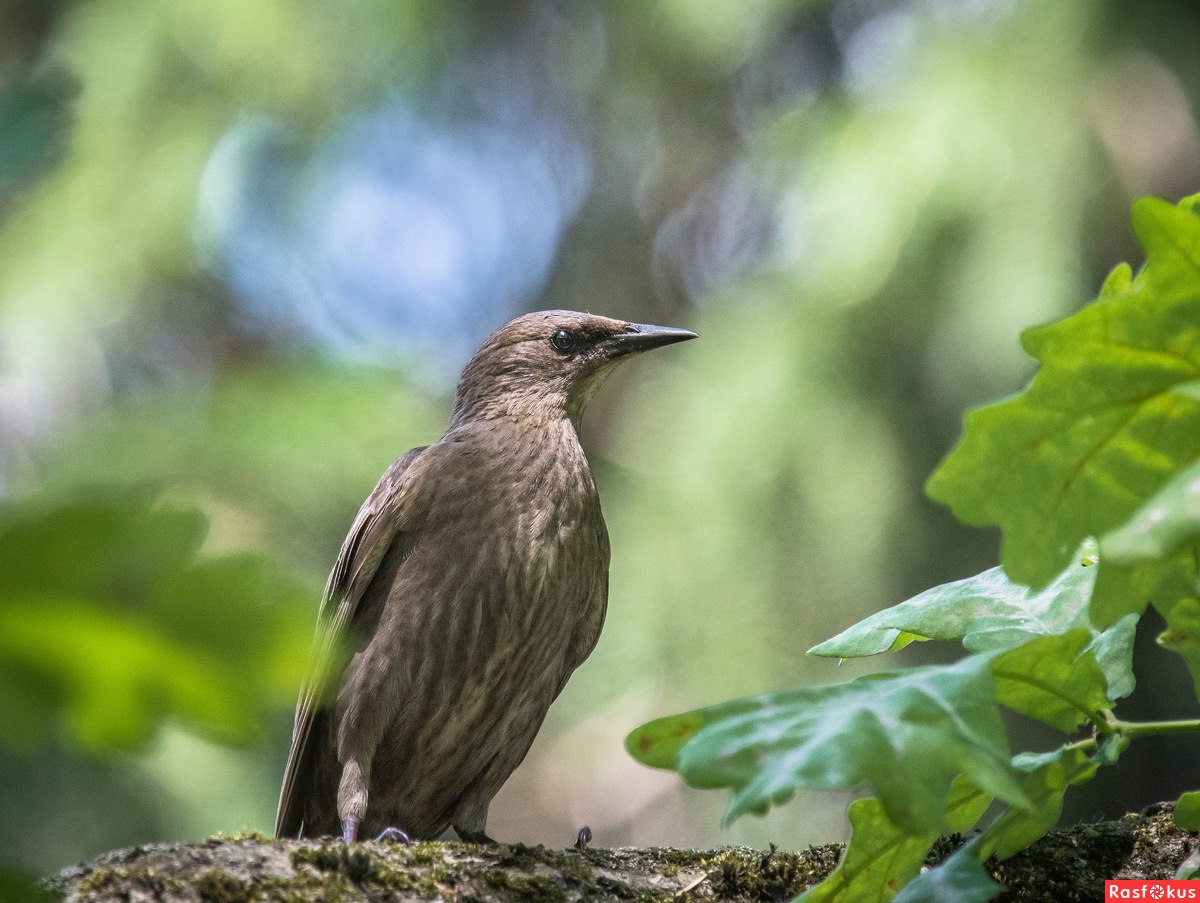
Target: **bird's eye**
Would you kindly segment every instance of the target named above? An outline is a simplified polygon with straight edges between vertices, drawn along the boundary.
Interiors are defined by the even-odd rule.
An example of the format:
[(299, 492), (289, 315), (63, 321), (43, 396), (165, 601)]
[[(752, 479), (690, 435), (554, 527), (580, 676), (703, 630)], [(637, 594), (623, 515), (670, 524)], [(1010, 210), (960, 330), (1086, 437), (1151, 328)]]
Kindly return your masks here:
[(553, 348), (560, 354), (568, 354), (575, 350), (577, 345), (576, 337), (564, 329), (558, 329), (551, 337), (550, 342)]

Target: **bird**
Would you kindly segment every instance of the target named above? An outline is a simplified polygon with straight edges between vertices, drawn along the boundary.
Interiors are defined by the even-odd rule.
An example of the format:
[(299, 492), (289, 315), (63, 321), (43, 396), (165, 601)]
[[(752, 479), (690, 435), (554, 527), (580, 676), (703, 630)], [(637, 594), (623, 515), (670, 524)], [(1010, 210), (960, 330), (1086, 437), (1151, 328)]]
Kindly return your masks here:
[(450, 829), (464, 842), (493, 843), (485, 828), (490, 802), (527, 753), (552, 702), (598, 642), (607, 607), (610, 546), (597, 489), (578, 434), (581, 415), (596, 392), (618, 364), (641, 352), (698, 337), (690, 330), (641, 324), (574, 311), (552, 310), (518, 316), (492, 333), (468, 361), (458, 383), (448, 428), (437, 442), (410, 450), (389, 467), (358, 512), (336, 558), (322, 597), (310, 670), (300, 692), (274, 830), (278, 838), (339, 836), (348, 843), (371, 837), (407, 841), (439, 838)]

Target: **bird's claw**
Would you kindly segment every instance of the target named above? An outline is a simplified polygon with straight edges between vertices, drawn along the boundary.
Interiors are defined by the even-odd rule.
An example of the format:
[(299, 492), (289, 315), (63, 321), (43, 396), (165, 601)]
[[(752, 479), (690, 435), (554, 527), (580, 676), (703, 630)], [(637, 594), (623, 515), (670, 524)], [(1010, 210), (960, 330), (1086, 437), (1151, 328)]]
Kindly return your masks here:
[(387, 827), (374, 839), (378, 842), (397, 842), (406, 845), (412, 845), (414, 840), (404, 831), (396, 827)]
[(579, 829), (574, 845), (575, 849), (581, 851), (585, 850), (592, 839), (592, 832), (589, 826), (585, 825)]
[(474, 832), (472, 831), (462, 831), (455, 829), (459, 837), (463, 842), (481, 845), (496, 846), (497, 842), (483, 831)]

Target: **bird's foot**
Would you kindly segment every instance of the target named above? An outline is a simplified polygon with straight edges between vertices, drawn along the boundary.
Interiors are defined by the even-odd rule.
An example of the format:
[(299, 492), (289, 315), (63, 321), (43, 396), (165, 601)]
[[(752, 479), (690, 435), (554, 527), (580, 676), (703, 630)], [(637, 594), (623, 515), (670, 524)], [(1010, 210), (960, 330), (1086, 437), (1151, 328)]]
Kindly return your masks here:
[(348, 817), (342, 820), (342, 837), (344, 842), (349, 843), (355, 842), (357, 838), (359, 819), (352, 817)]
[(585, 850), (592, 839), (592, 832), (589, 826), (585, 825), (579, 829), (574, 845), (575, 849), (581, 851)]
[(495, 845), (498, 843), (483, 831), (466, 831), (455, 828), (455, 832), (463, 842), (482, 845)]
[(395, 827), (387, 827), (374, 839), (378, 842), (397, 842), (406, 845), (413, 845), (413, 840), (406, 832), (399, 828)]

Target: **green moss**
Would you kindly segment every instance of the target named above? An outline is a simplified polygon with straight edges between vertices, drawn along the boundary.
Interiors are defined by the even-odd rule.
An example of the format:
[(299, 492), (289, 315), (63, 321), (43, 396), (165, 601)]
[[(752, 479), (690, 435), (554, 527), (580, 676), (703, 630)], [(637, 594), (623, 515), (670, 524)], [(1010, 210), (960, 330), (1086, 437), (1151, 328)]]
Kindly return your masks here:
[(497, 862), (500, 866), (512, 868), (527, 869), (539, 863), (544, 863), (555, 855), (549, 853), (542, 847), (531, 847), (518, 843), (509, 845), (499, 845), (494, 849), (499, 855)]
[(292, 850), (291, 859), (294, 867), (310, 866), (325, 874), (333, 873), (343, 876), (353, 885), (373, 886), (390, 891), (413, 894), (426, 898), (441, 897), (458, 882), (456, 875), (445, 863), (442, 847), (425, 844), (408, 847), (389, 847), (376, 850), (370, 846), (357, 844), (348, 846), (339, 841), (328, 844)]
[(665, 877), (675, 877), (684, 872), (692, 872), (706, 869), (710, 864), (709, 859), (720, 854), (709, 851), (703, 851), (681, 850), (672, 848), (654, 849), (652, 860), (653, 868)]
[(717, 896), (752, 900), (777, 901), (790, 899), (828, 875), (836, 862), (838, 851), (836, 847), (829, 850), (815, 848), (807, 854), (781, 852), (774, 849), (764, 853), (741, 849), (733, 849), (721, 852), (707, 864), (708, 883)]
[(587, 889), (595, 889), (598, 885), (598, 879), (595, 871), (583, 857), (576, 854), (560, 854), (556, 859), (555, 866), (572, 884), (576, 884)]
[(258, 886), (261, 892), (260, 899), (278, 903), (355, 903), (363, 898), (358, 888), (342, 875), (336, 873), (316, 875), (310, 873), (287, 880), (263, 882)]
[(425, 870), (417, 872), (380, 863), (370, 878), (370, 883), (394, 891), (413, 893), (425, 898), (434, 898), (444, 895), (446, 886), (451, 883), (449, 873), (444, 869)]
[(353, 881), (360, 881), (370, 877), (375, 868), (376, 857), (363, 846), (358, 844), (350, 845), (338, 842), (309, 847), (301, 847), (292, 851), (291, 860), (294, 866), (308, 864), (323, 872), (336, 872), (344, 874)]
[(445, 846), (434, 842), (421, 842), (407, 848), (407, 858), (414, 865), (430, 865), (444, 861)]
[(567, 896), (563, 888), (547, 877), (505, 870), (495, 869), (484, 874), (483, 883), (491, 891), (507, 899), (526, 901), (530, 903), (565, 903)]
[(83, 899), (96, 892), (102, 894), (114, 889), (122, 876), (116, 874), (116, 870), (102, 867), (97, 867), (79, 882), (74, 891)]
[(702, 851), (682, 850), (670, 848), (655, 851), (657, 861), (681, 868), (692, 868), (696, 867), (705, 861), (706, 853)]
[(195, 880), (195, 887), (203, 903), (249, 903), (253, 898), (253, 890), (239, 878), (217, 869), (211, 869), (200, 874)]
[(96, 868), (80, 881), (75, 891), (79, 900), (86, 901), (94, 896), (100, 898), (122, 895), (132, 885), (142, 888), (158, 896), (182, 893), (185, 884), (175, 877), (161, 874), (152, 869), (139, 867), (118, 867), (110, 868), (101, 866)]
[(209, 842), (223, 843), (230, 842), (236, 843), (243, 842), (251, 842), (259, 844), (268, 844), (272, 842), (272, 838), (266, 836), (258, 832), (248, 831), (250, 832), (239, 832), (231, 834), (217, 834), (210, 838)]

